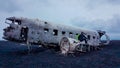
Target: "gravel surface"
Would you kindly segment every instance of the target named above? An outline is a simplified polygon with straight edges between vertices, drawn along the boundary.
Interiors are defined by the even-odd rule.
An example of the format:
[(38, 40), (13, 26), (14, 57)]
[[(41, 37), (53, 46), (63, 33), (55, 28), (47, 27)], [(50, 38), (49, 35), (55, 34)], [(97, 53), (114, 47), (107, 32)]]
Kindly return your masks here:
[(29, 55), (28, 51), (27, 46), (23, 45), (24, 44), (17, 43), (6, 41), (0, 41), (0, 68), (120, 68), (120, 41), (110, 41), (112, 42), (108, 45), (103, 47), (101, 50), (93, 51), (85, 53), (79, 53), (75, 55), (71, 55), (67, 56), (60, 55), (60, 53), (53, 50), (54, 49), (39, 48), (39, 47), (34, 45), (33, 47), (32, 45), (32, 51)]

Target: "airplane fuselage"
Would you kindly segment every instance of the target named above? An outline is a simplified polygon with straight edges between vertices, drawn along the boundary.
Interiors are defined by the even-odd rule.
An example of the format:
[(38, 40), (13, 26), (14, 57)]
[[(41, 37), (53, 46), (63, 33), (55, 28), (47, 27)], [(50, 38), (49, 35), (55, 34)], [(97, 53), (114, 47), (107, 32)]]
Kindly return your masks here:
[(89, 45), (98, 46), (99, 46), (101, 42), (100, 39), (101, 37), (100, 32), (91, 30), (85, 30), (80, 28), (67, 26), (59, 24), (57, 24), (49, 22), (43, 21), (36, 19), (31, 19), (19, 17), (20, 18), (14, 17), (8, 17), (10, 18), (6, 18), (6, 23), (10, 24), (9, 25), (8, 27), (4, 29), (4, 38), (10, 40), (24, 41), (23, 42), (29, 41), (31, 43), (47, 44), (59, 44), (60, 41), (62, 37), (67, 37), (75, 39), (77, 39), (76, 36), (77, 35), (82, 33), (80, 32), (84, 32), (86, 37), (87, 37), (87, 42)]

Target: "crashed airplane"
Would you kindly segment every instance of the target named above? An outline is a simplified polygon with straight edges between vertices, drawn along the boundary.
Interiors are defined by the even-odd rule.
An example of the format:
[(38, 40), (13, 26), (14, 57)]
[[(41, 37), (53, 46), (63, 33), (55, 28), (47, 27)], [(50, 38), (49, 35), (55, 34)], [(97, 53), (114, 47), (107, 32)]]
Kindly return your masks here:
[[(109, 37), (106, 33), (105, 31), (97, 30), (98, 31), (89, 30), (85, 30), (80, 28), (67, 26), (44, 21), (37, 19), (31, 19), (20, 17), (9, 17), (8, 19), (7, 17), (5, 23), (9, 24), (9, 26), (2, 30), (4, 30), (3, 36), (4, 35), (3, 37), (4, 39), (18, 42), (24, 42), (28, 44), (35, 44), (48, 46), (53, 45), (51, 46), (56, 46), (60, 48), (62, 54), (74, 53), (76, 51), (84, 52), (92, 50), (90, 49), (93, 48), (97, 48), (102, 45), (108, 45), (110, 41)], [(106, 38), (106, 42), (103, 43), (101, 39), (101, 38), (104, 34)], [(81, 41), (82, 40), (78, 40), (82, 37), (82, 33), (84, 37), (85, 35), (85, 39)]]

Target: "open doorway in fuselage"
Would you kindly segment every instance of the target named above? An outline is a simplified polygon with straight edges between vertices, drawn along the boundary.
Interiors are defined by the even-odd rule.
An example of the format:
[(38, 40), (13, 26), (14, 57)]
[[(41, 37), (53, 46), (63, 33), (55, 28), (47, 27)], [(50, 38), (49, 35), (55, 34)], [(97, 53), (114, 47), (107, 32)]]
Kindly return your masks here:
[(26, 42), (28, 37), (28, 31), (29, 31), (28, 27), (25, 26), (21, 28), (20, 36), (20, 40), (24, 42)]

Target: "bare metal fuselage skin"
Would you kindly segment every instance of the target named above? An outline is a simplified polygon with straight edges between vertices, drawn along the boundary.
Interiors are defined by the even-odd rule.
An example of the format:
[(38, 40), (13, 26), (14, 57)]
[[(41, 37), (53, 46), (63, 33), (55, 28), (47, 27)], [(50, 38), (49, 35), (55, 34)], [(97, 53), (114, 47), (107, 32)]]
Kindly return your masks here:
[[(103, 33), (104, 36), (105, 32), (103, 31), (98, 31), (86, 30), (79, 28), (67, 26), (59, 24), (57, 24), (49, 22), (43, 21), (36, 19), (31, 19), (19, 17), (8, 17), (10, 18), (6, 18), (6, 22), (4, 22), (10, 25), (4, 29), (4, 36), (3, 38), (8, 40), (12, 40), (25, 42), (29, 41), (27, 42), (33, 43), (44, 44), (42, 45), (47, 44), (57, 44), (59, 45), (60, 40), (62, 39), (60, 38), (67, 37), (71, 38), (76, 39), (76, 35), (81, 34), (81, 32), (84, 32), (86, 37), (90, 38), (87, 41), (89, 45), (95, 46), (99, 46), (101, 42), (100, 39)], [(100, 34), (101, 32), (101, 36)]]

